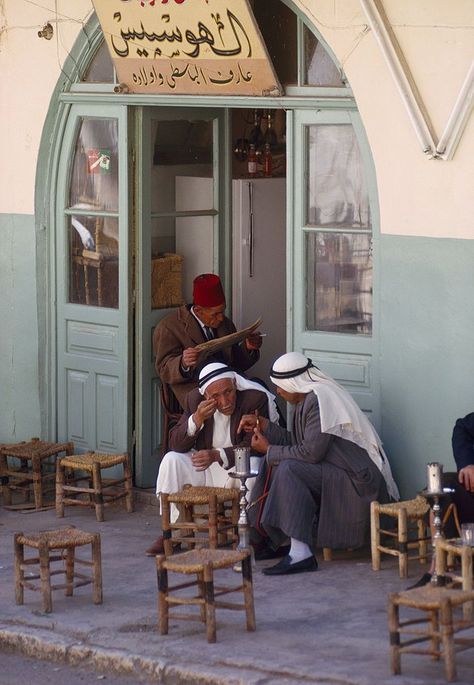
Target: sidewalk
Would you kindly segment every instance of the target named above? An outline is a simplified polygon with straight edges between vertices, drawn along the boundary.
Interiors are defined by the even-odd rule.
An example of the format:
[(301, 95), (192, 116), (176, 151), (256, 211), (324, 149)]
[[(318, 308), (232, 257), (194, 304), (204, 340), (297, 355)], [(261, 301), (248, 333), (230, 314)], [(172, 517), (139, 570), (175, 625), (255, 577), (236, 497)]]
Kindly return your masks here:
[[(325, 562), (319, 557), (319, 572), (283, 577), (266, 577), (260, 571), (275, 561), (258, 562), (254, 571), (254, 586), (257, 632), (246, 632), (243, 612), (217, 611), (217, 644), (207, 644), (204, 626), (197, 622), (171, 622), (169, 636), (160, 636), (157, 631), (157, 584), (154, 558), (145, 557), (144, 551), (159, 533), (158, 508), (138, 503), (136, 513), (130, 514), (119, 508), (106, 510), (106, 522), (98, 523), (92, 510), (67, 507), (65, 519), (56, 519), (54, 510), (24, 514), (0, 509), (0, 650), (17, 650), (28, 655), (76, 664), (85, 663), (103, 671), (133, 674), (151, 683), (234, 685), (288, 685), (294, 683), (316, 683), (340, 685), (440, 685), (445, 683), (443, 664), (423, 656), (407, 655), (402, 657), (402, 676), (391, 676), (389, 669), (389, 644), (386, 607), (388, 593), (405, 588), (426, 569), (411, 563), (409, 581), (399, 580), (397, 564), (390, 558), (384, 561), (382, 571), (374, 574), (367, 554)], [(42, 615), (40, 594), (25, 590), (25, 605), (14, 604), (13, 553), (13, 533), (55, 528), (71, 524), (101, 534), (104, 599), (103, 605), (95, 606), (92, 602), (90, 585), (76, 590), (74, 597), (67, 598), (58, 590), (53, 595), (53, 614)], [(474, 652), (470, 650), (457, 655), (459, 684), (470, 685), (474, 682)]]

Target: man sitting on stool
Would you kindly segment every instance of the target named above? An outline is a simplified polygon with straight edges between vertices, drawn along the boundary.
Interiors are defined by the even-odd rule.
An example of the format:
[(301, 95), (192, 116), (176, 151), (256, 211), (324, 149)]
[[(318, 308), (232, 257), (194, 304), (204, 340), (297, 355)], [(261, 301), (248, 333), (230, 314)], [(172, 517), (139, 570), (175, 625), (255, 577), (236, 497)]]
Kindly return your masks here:
[[(178, 423), (170, 432), (170, 445), (173, 451), (168, 452), (161, 461), (155, 493), (172, 493), (181, 490), (186, 483), (196, 486), (233, 487), (234, 483), (227, 472), (234, 466), (233, 446), (250, 446), (251, 432), (238, 432), (241, 417), (246, 414), (258, 415), (277, 422), (278, 418), (274, 396), (259, 384), (248, 380), (221, 363), (212, 363), (205, 366), (199, 374), (199, 386), (188, 394), (185, 404), (185, 410)], [(163, 552), (163, 539), (161, 536), (146, 552), (149, 557)], [(172, 503), (170, 516), (174, 523), (178, 519), (179, 511)]]

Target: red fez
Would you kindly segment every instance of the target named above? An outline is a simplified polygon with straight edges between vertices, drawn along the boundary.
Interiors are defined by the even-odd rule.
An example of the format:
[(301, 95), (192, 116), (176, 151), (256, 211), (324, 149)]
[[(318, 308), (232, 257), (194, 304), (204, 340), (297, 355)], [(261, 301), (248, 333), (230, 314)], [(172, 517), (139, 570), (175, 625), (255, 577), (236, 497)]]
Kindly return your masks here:
[(193, 300), (194, 304), (204, 307), (216, 307), (225, 304), (225, 297), (220, 278), (218, 275), (209, 273), (205, 274), (201, 274), (194, 279), (193, 286)]

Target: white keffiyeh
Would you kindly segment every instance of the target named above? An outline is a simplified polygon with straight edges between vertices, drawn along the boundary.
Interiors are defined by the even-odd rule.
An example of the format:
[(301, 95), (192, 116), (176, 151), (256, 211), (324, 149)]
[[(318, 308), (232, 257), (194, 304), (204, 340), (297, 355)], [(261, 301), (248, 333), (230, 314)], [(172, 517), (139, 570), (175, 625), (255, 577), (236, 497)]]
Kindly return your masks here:
[(279, 417), (276, 405), (275, 396), (262, 385), (256, 382), (248, 380), (223, 363), (209, 363), (202, 369), (199, 375), (199, 391), (203, 396), (207, 387), (212, 383), (218, 380), (228, 379), (227, 378), (235, 380), (237, 391), (253, 390), (257, 390), (266, 394), (268, 398), (269, 416), (271, 422), (278, 423)]
[(306, 394), (313, 391), (318, 399), (322, 432), (332, 434), (350, 441), (356, 444), (366, 451), (385, 479), (388, 493), (392, 499), (399, 500), (400, 496), (397, 486), (393, 478), (387, 456), (383, 449), (381, 440), (371, 423), (348, 392), (334, 380), (312, 365), (312, 361), (299, 352), (290, 352), (279, 357), (273, 365), (270, 377), (273, 383), (287, 392)]

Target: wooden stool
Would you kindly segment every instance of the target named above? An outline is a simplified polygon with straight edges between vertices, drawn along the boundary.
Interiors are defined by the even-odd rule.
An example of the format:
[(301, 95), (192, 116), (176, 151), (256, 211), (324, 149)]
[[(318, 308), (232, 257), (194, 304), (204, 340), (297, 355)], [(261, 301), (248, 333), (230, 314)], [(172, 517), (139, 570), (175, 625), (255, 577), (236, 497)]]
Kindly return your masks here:
[[(162, 635), (168, 634), (168, 625), (170, 616), (169, 605), (196, 605), (200, 607), (200, 615), (179, 613), (173, 613), (172, 618), (186, 620), (200, 620), (206, 624), (208, 643), (216, 642), (216, 631), (215, 608), (222, 608), (246, 611), (246, 629), (251, 632), (256, 629), (250, 552), (248, 550), (234, 551), (211, 549), (196, 549), (167, 558), (163, 555), (156, 556), (159, 596), (159, 630)], [(242, 584), (231, 587), (214, 587), (214, 570), (231, 568), (240, 561), (242, 568)], [(188, 581), (172, 587), (168, 587), (168, 571), (186, 574), (196, 574), (196, 581)], [(215, 597), (242, 590), (244, 597), (244, 604), (216, 601)], [(170, 592), (191, 587), (198, 587), (198, 594), (194, 597), (171, 596)]]
[[(102, 587), (100, 535), (85, 532), (73, 527), (63, 529), (24, 534), (22, 531), (14, 535), (15, 569), (15, 597), (16, 603), (22, 605), (24, 601), (24, 588), (36, 591), (41, 591), (43, 602), (43, 611), (49, 614), (52, 610), (52, 590), (65, 589), (65, 596), (72, 596), (74, 588), (93, 583), (93, 600), (95, 604), (102, 604)], [(75, 548), (86, 544), (91, 544), (92, 561), (85, 560), (75, 557)], [(75, 564), (81, 564), (92, 568), (92, 576), (86, 575), (75, 570)], [(51, 575), (65, 574), (66, 583), (51, 585)], [(24, 546), (33, 548), (38, 550), (38, 557), (24, 558)], [(39, 574), (25, 577), (25, 570), (39, 564)], [(63, 562), (63, 568), (51, 570), (50, 564), (57, 561)], [(56, 556), (50, 553), (56, 550), (60, 551)], [(40, 579), (39, 585), (31, 581)]]
[[(399, 561), (399, 572), (400, 578), (406, 578), (408, 574), (408, 560), (420, 560), (420, 563), (427, 563), (427, 541), (431, 539), (426, 534), (425, 517), (429, 509), (429, 505), (426, 499), (419, 495), (415, 499), (386, 504), (381, 504), (375, 500), (371, 504), (371, 543), (372, 567), (374, 571), (380, 570), (381, 552), (398, 557)], [(380, 525), (380, 517), (381, 513), (397, 519), (397, 531), (382, 529)], [(391, 537), (396, 539), (396, 547), (386, 547), (381, 544), (381, 534)], [(416, 523), (417, 531), (417, 537), (409, 538), (409, 522)], [(418, 555), (408, 557), (408, 550), (418, 547)]]
[[(239, 490), (231, 488), (185, 486), (181, 491), (174, 493), (161, 493), (162, 521), (164, 552), (167, 557), (172, 554), (173, 542), (185, 542), (192, 545), (208, 545), (212, 549), (216, 549), (220, 545), (228, 544), (228, 532), (231, 536), (230, 542), (235, 548), (238, 540), (237, 530), (239, 515)], [(184, 521), (171, 523), (170, 518), (170, 503), (184, 506)], [(203, 513), (196, 511), (195, 507), (204, 505), (208, 510)], [(206, 533), (207, 537), (197, 537), (198, 532)], [(225, 515), (230, 503), (230, 517)], [(178, 531), (177, 535), (173, 536), (173, 531)]]
[[(464, 591), (473, 592), (473, 569), (474, 547), (463, 545), (457, 540), (436, 539), (436, 574), (455, 584), (461, 584)], [(474, 616), (474, 604), (467, 602), (463, 607), (464, 618), (468, 620), (472, 620)], [(461, 575), (446, 571), (448, 566), (452, 566), (456, 557), (461, 558)]]
[[(118, 499), (125, 498), (127, 512), (133, 512), (133, 500), (130, 458), (128, 454), (104, 454), (89, 452), (84, 454), (68, 456), (58, 460), (56, 478), (56, 513), (59, 518), (64, 517), (64, 504), (95, 507), (97, 521), (104, 521), (104, 507), (109, 505)], [(101, 470), (123, 464), (124, 478), (102, 482)], [(84, 476), (66, 479), (66, 469), (73, 471), (83, 471), (89, 473), (90, 487), (80, 487), (70, 484), (84, 480)], [(86, 500), (77, 498), (81, 493), (90, 496)], [(116, 488), (122, 486), (113, 492), (106, 492), (111, 488)]]
[[(436, 660), (443, 656), (445, 664), (446, 680), (453, 681), (456, 677), (456, 670), (455, 653), (474, 646), (474, 638), (454, 638), (455, 634), (462, 630), (473, 627), (474, 623), (465, 620), (453, 621), (453, 609), (467, 602), (474, 600), (474, 593), (460, 590), (452, 590), (441, 587), (424, 586), (419, 588), (398, 593), (392, 593), (389, 597), (389, 620), (391, 667), (394, 674), (401, 674), (401, 653), (413, 653), (430, 655)], [(427, 616), (423, 618), (411, 619), (400, 623), (399, 612), (400, 606), (426, 611)], [(429, 642), (430, 646), (426, 648), (411, 648), (411, 646), (423, 642)], [(403, 632), (411, 636), (403, 643), (401, 638)], [(416, 629), (410, 626), (426, 623), (426, 626)]]
[[(56, 457), (63, 452), (67, 455), (73, 454), (74, 446), (72, 442), (58, 443), (45, 442), (37, 438), (33, 438), (28, 442), (22, 442), (10, 445), (0, 445), (0, 473), (3, 490), (4, 503), (7, 507), (12, 505), (12, 491), (19, 490), (23, 492), (28, 496), (32, 485), (34, 497), (34, 505), (36, 510), (43, 508), (43, 495), (48, 491), (54, 491), (55, 467), (48, 474), (45, 460), (51, 457)], [(8, 461), (9, 457), (18, 459), (20, 463), (19, 469), (10, 468)], [(53, 485), (48, 489), (43, 487), (47, 482), (53, 480)]]

